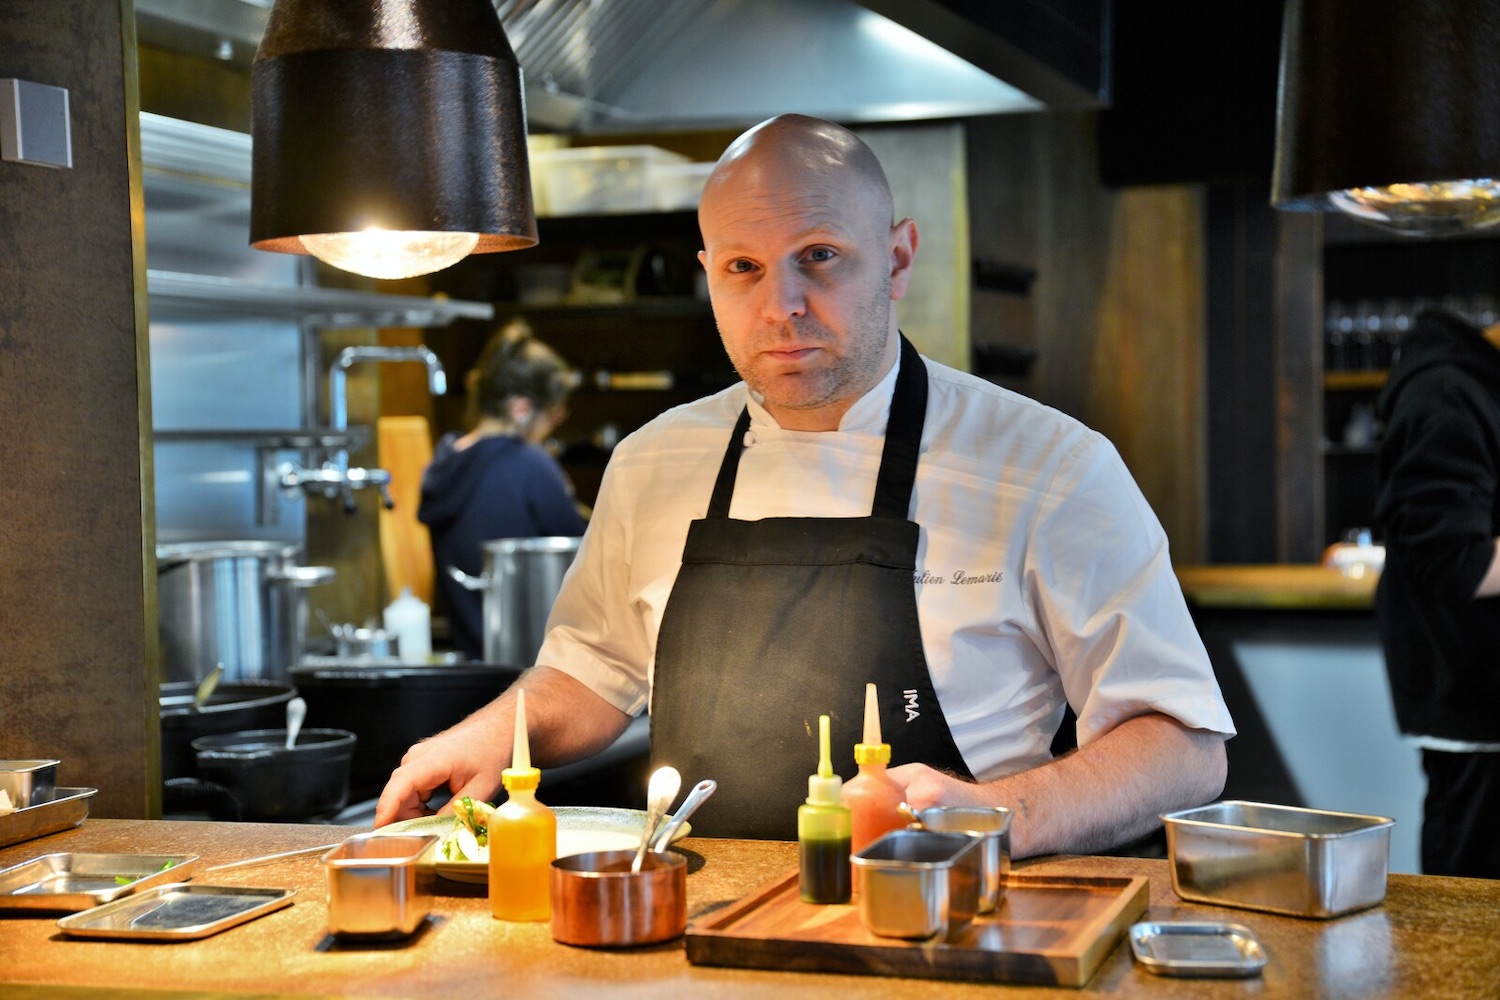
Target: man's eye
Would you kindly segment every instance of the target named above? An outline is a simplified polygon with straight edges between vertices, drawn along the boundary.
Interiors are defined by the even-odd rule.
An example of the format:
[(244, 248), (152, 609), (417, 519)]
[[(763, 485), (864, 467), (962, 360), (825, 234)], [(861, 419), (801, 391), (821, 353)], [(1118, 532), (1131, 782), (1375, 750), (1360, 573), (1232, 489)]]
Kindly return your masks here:
[(815, 248), (807, 253), (807, 259), (814, 261), (823, 261), (832, 259), (835, 255), (831, 249), (827, 248)]
[(730, 262), (728, 270), (733, 273), (742, 273), (747, 272), (753, 269), (753, 264), (746, 260), (741, 259)]

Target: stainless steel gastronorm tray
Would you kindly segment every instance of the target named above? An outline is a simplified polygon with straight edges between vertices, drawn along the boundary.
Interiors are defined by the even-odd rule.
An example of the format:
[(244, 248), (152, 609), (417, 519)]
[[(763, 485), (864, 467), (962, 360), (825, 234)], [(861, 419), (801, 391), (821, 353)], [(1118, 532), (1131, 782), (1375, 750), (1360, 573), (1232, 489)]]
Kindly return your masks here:
[(22, 760), (0, 760), (0, 791), (4, 791), (14, 809), (31, 805), (37, 796), (48, 797), (55, 786), (56, 771), (60, 762), (55, 759), (26, 759)]
[(184, 941), (201, 939), (257, 918), (291, 904), (295, 889), (173, 883), (155, 887), (58, 920), (57, 925), (67, 936), (164, 941)]
[(77, 826), (87, 817), (89, 809), (88, 799), (97, 793), (97, 789), (57, 787), (46, 793), (39, 791), (33, 794), (32, 805), (0, 816), (0, 847), (6, 846)]
[(101, 853), (52, 853), (0, 870), (0, 910), (12, 909), (74, 911), (87, 909), (168, 881), (175, 882), (187, 878), (198, 856)]
[(1258, 974), (1266, 963), (1266, 955), (1252, 931), (1243, 925), (1212, 922), (1140, 922), (1131, 926), (1129, 937), (1135, 959), (1147, 970), (1160, 975), (1199, 977), (1244, 977)]

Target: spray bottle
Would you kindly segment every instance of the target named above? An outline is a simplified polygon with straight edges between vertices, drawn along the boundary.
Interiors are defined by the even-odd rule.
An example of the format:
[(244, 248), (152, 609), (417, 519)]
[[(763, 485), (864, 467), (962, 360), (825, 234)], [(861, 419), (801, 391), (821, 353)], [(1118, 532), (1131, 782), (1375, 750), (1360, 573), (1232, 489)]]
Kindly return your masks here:
[(524, 703), (524, 691), (517, 691), (517, 698), (512, 763), (501, 774), (509, 798), (496, 809), (488, 830), (489, 863), (488, 867), (489, 893), (492, 915), (497, 919), (517, 921), (545, 921), (551, 917), (550, 869), (557, 852), (557, 826), (554, 812), (536, 799), (535, 793), (540, 781), (540, 771), (531, 766)]
[(866, 687), (865, 713), (863, 741), (854, 746), (854, 757), (860, 771), (842, 788), (842, 801), (851, 811), (852, 827), (851, 852), (858, 852), (887, 832), (904, 828), (908, 822), (901, 809), (905, 797), (904, 790), (888, 775), (887, 768), (891, 758), (891, 747), (882, 741), (875, 684), (870, 682)]
[(827, 714), (819, 717), (820, 757), (817, 773), (809, 777), (806, 803), (798, 807), (799, 873), (800, 898), (806, 902), (823, 904), (848, 902), (851, 895), (850, 847), (851, 825), (850, 811), (840, 803), (842, 780), (832, 769), (830, 746), (830, 719)]

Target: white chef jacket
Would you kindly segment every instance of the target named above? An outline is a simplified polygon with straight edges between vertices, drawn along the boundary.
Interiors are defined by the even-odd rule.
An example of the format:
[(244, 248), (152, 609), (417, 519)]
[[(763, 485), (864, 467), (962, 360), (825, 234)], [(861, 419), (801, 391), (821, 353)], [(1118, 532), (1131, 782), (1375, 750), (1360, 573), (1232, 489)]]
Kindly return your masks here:
[[(1078, 741), (1084, 745), (1131, 717), (1159, 711), (1188, 726), (1233, 735), (1232, 722), (1170, 564), (1166, 535), (1112, 445), (1080, 422), (1023, 396), (924, 358), (930, 389), (910, 517), (921, 526), (914, 586), (926, 660), (940, 705), (971, 773), (981, 782), (1046, 762), (1067, 700), (1078, 717)], [(731, 518), (869, 516), (899, 360), (885, 379), (847, 410), (836, 433), (782, 429), (743, 384), (666, 412), (623, 440), (611, 456), (589, 527), (555, 602), (537, 662), (571, 674), (625, 713), (635, 715), (647, 708), (658, 628), (675, 580), (690, 520), (704, 517), (734, 422), (747, 404), (751, 418), (731, 506)], [(852, 689), (864, 685), (857, 647), (835, 668), (846, 672)]]

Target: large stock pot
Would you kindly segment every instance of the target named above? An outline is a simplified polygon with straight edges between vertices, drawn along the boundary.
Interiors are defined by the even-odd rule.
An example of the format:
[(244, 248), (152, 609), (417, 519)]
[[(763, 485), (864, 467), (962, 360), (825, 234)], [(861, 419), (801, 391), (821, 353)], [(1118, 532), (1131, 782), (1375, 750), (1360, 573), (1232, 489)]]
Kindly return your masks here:
[(223, 662), (225, 681), (285, 680), (300, 655), (307, 619), (306, 589), (333, 580), (334, 569), (299, 565), (300, 547), (287, 542), (247, 540), (165, 544), (157, 548), (159, 621), (164, 681), (199, 681), (217, 663)]
[(564, 577), (577, 553), (581, 538), (552, 536), (545, 537), (500, 539), (483, 542), (485, 571), (477, 578), (451, 566), (448, 572), (469, 590), (483, 590), (483, 638), (485, 663), (526, 667), (533, 665), (543, 640), (547, 619)]

